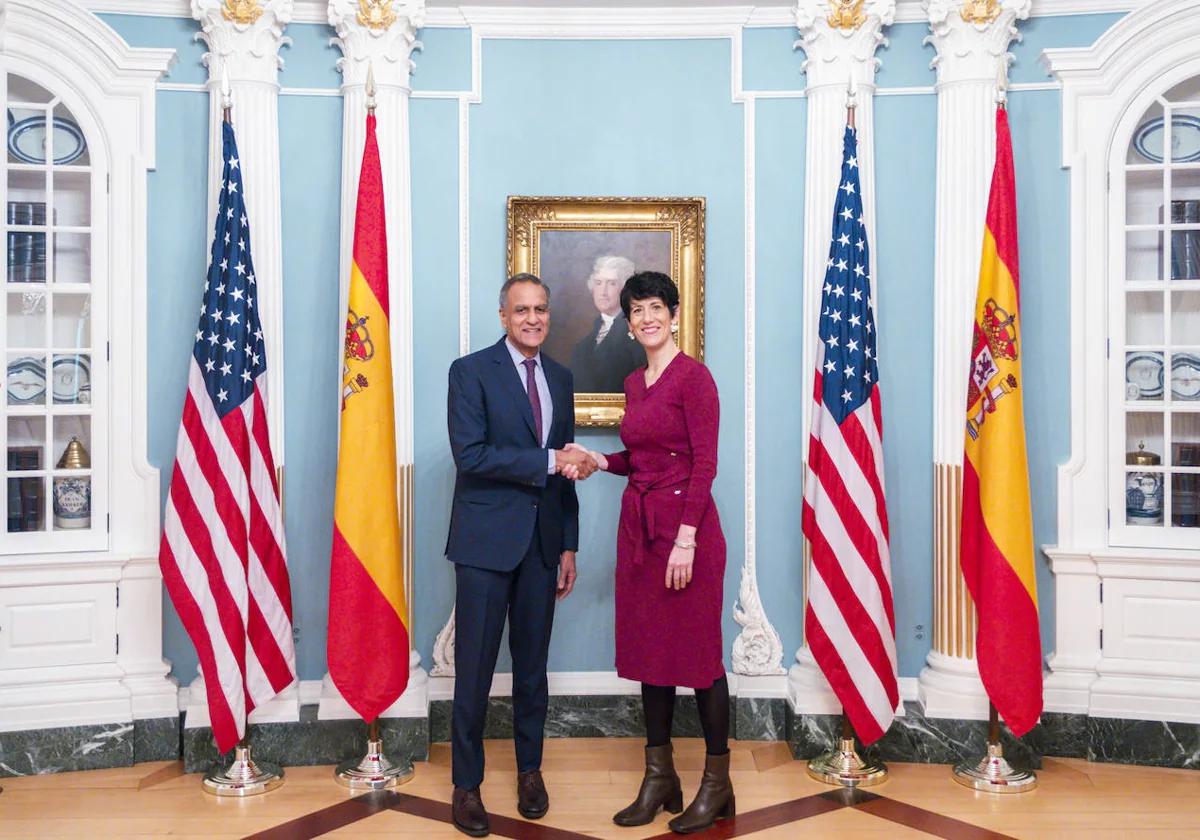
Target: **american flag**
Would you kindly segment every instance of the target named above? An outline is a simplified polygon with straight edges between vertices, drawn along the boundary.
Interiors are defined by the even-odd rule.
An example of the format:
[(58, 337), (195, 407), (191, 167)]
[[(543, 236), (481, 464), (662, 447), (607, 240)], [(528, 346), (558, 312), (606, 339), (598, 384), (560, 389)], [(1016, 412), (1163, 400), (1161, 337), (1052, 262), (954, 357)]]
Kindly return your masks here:
[(296, 680), (290, 588), (285, 555), (284, 528), (267, 425), (266, 368), (262, 330), (256, 306), (256, 282), (250, 252), (250, 236), (242, 191), (242, 173), (232, 126), (227, 121), (223, 125), (223, 175), (206, 286), (193, 351), (174, 468), (166, 506), (159, 560), (169, 595), (198, 653), (214, 736), (221, 753), (229, 752), (244, 735), (248, 714)]
[(840, 183), (835, 204), (832, 239), (822, 295), (812, 421), (803, 509), (803, 532), (813, 548), (805, 629), (807, 643), (863, 744), (871, 744), (888, 730), (898, 703), (897, 669), (887, 521), (884, 491), (881, 408), (867, 236), (862, 209), (855, 129), (846, 127)]

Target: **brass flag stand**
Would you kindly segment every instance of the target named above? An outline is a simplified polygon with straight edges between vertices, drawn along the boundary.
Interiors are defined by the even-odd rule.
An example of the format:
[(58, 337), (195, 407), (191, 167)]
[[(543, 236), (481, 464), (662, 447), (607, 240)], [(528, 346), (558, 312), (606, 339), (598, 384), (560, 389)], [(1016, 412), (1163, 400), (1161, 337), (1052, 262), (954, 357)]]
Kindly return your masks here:
[(235, 758), (227, 770), (212, 770), (203, 777), (202, 787), (205, 792), (213, 795), (243, 797), (262, 793), (275, 789), (284, 783), (284, 772), (282, 768), (272, 764), (256, 762), (251, 758), (251, 748), (244, 737), (235, 747)]
[(335, 777), (339, 785), (357, 791), (392, 789), (412, 780), (415, 771), (412, 762), (407, 760), (400, 764), (392, 763), (383, 753), (382, 742), (379, 735), (378, 720), (371, 721), (366, 754), (362, 759), (351, 759), (339, 764), (335, 772)]
[(955, 781), (974, 790), (996, 793), (1020, 793), (1034, 790), (1037, 785), (1037, 778), (1032, 770), (1014, 768), (1004, 757), (999, 738), (999, 717), (995, 706), (989, 703), (989, 731), (986, 755), (977, 761), (960, 763), (953, 768), (952, 774)]
[(809, 761), (807, 769), (808, 775), (815, 780), (830, 784), (846, 787), (864, 787), (879, 784), (887, 779), (888, 771), (884, 764), (875, 760), (864, 761), (855, 750), (855, 734), (849, 718), (843, 713), (841, 738), (838, 746)]

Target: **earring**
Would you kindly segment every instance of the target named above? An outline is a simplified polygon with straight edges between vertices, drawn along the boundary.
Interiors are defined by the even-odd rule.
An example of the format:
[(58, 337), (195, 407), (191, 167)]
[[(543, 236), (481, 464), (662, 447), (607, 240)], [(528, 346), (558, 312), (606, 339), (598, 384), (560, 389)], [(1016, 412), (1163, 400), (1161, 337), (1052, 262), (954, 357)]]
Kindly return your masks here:
[(671, 328), (670, 328), (672, 333), (678, 333), (679, 329), (679, 324), (676, 322), (671, 324)]
[(634, 333), (633, 335), (632, 331), (628, 331), (627, 333), (628, 337), (631, 341), (635, 339)]

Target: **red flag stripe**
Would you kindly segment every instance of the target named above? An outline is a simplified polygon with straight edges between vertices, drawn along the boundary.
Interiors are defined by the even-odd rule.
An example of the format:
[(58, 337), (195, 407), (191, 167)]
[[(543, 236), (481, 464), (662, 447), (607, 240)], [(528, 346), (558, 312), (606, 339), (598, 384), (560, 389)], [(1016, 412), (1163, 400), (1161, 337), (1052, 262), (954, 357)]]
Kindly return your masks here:
[[(891, 676), (896, 669), (894, 648), (889, 650), (885, 644), (880, 643), (880, 635), (872, 615), (859, 598), (859, 594), (846, 579), (838, 563), (818, 562), (814, 559), (813, 569), (819, 577), (819, 587), (810, 582), (810, 612), (819, 620), (833, 622), (832, 613), (838, 613), (837, 621), (846, 627), (846, 632), (852, 639), (852, 645), (870, 665), (889, 697), (894, 693), (887, 687), (895, 682)], [(818, 544), (824, 557), (832, 556), (833, 548), (819, 532), (813, 542), (815, 558)], [(858, 655), (847, 653), (846, 658)]]
[[(163, 573), (165, 585), (172, 594), (172, 601), (181, 620), (190, 635), (193, 627), (205, 627), (205, 618), (199, 605), (191, 593), (192, 589), (183, 576), (182, 569), (165, 538), (160, 553), (160, 565)], [(226, 695), (219, 681), (206, 679), (205, 686), (210, 722), (214, 732), (237, 732), (237, 719), (247, 714), (242, 706), (236, 712), (231, 709)], [(209, 633), (201, 633), (194, 636), (200, 667), (204, 674), (219, 674), (219, 660), (214, 651)]]

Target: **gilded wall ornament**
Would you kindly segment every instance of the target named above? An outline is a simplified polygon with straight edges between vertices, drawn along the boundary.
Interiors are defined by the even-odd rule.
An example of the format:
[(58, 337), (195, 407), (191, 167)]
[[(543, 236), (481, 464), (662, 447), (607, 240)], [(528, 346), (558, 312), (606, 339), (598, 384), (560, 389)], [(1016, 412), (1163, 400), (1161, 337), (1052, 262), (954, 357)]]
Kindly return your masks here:
[(830, 12), (827, 18), (828, 24), (833, 28), (844, 30), (856, 30), (866, 21), (867, 16), (863, 11), (865, 0), (830, 0), (829, 4)]
[(255, 23), (262, 16), (262, 10), (258, 4), (258, 0), (225, 0), (222, 12), (224, 18), (240, 25), (247, 25)]
[(357, 20), (360, 25), (366, 26), (373, 30), (384, 30), (390, 27), (397, 17), (396, 12), (392, 10), (392, 0), (359, 0), (359, 11), (357, 15)]
[(979, 25), (983, 25), (993, 22), (999, 15), (1001, 10), (999, 0), (964, 0), (964, 7), (959, 11), (963, 21)]

